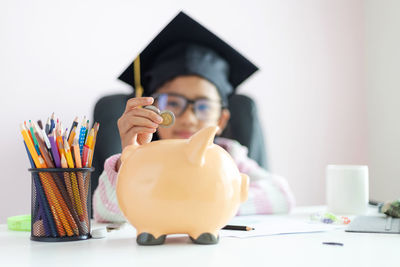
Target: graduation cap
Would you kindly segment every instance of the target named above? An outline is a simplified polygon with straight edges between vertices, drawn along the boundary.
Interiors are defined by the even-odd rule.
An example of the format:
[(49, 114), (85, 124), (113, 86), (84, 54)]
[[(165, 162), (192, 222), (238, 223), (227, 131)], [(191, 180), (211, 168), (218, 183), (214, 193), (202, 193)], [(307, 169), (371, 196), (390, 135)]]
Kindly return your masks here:
[(228, 44), (184, 13), (180, 12), (150, 43), (136, 58), (120, 76), (119, 79), (133, 86), (135, 89), (136, 96), (149, 96), (155, 92), (159, 87), (169, 80), (181, 75), (197, 75), (206, 79), (216, 86), (225, 105), (230, 94), (233, 94), (237, 86), (259, 69), (256, 66)]

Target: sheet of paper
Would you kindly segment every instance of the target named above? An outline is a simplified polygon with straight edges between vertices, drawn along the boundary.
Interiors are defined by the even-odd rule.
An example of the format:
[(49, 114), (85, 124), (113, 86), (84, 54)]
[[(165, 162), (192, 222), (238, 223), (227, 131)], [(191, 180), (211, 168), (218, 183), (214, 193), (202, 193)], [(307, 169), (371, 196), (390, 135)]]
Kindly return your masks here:
[(328, 224), (324, 224), (320, 222), (313, 222), (309, 220), (305, 219), (291, 218), (283, 218), (280, 216), (240, 216), (232, 219), (228, 224), (237, 225), (242, 225), (249, 226), (255, 228), (255, 230), (249, 231), (221, 230), (219, 235), (226, 237), (230, 237), (245, 238), (262, 236), (275, 235), (318, 232), (331, 231), (337, 229), (344, 229), (347, 225)]

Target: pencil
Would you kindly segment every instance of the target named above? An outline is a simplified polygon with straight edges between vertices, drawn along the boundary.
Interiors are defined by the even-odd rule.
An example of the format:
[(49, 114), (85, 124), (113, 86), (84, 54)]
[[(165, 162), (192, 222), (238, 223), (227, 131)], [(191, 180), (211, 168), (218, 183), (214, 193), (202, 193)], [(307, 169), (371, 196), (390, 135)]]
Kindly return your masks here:
[(95, 122), (94, 132), (94, 136), (91, 149), (92, 149), (92, 153), (90, 158), (89, 161), (89, 166), (87, 167), (92, 167), (92, 165), (94, 153), (95, 146), (97, 138), (97, 132), (98, 134), (100, 124), (97, 122), (96, 124)]
[[(56, 135), (56, 139), (59, 155), (60, 153), (60, 159), (62, 154), (63, 155), (65, 156), (65, 155), (63, 143), (62, 137), (59, 133), (57, 137)], [(56, 132), (60, 133), (61, 131), (59, 128)]]
[[(49, 202), (49, 206), (52, 213), (56, 225), (57, 231), (60, 236), (64, 236), (65, 232), (63, 227), (59, 219), (56, 209), (54, 208), (56, 204), (53, 202), (55, 202), (54, 198), (50, 192), (52, 188), (49, 188), (48, 184), (43, 182), (45, 179), (41, 173), (39, 173), (40, 180), (42, 181), (46, 198)], [(31, 155), (37, 169), (38, 168), (46, 168), (46, 165), (43, 159), (37, 153), (36, 149), (35, 149), (32, 141), (28, 135), (27, 131), (22, 123), (21, 128), (21, 132), (23, 136), (25, 142)]]
[[(45, 231), (47, 236), (53, 235), (51, 236), (56, 237), (57, 235), (55, 223), (52, 218), (50, 209), (49, 208), (47, 202), (45, 198), (43, 189), (40, 183), (39, 177), (38, 177), (37, 173), (32, 173), (33, 177), (33, 182), (36, 190), (37, 198), (37, 203), (42, 206), (45, 218), (47, 223), (45, 224), (49, 226), (47, 229), (45, 226)], [(26, 149), (30, 163), (32, 168), (35, 168), (35, 164), (30, 153), (25, 141), (24, 140), (24, 145)]]
[(255, 228), (250, 227), (246, 226), (232, 225), (227, 225), (222, 228), (224, 230), (231, 230), (248, 231), (255, 230)]
[[(45, 173), (39, 173), (39, 176), (45, 189), (46, 198), (50, 203), (50, 207), (53, 212), (53, 216), (56, 222), (58, 232), (61, 236), (65, 236), (65, 231), (68, 236), (72, 236), (73, 234), (72, 230), (69, 224), (72, 217), (63, 199), (62, 198), (60, 193), (53, 179), (49, 173), (43, 172)], [(39, 168), (44, 168), (48, 167), (45, 161)], [(31, 130), (33, 138), (35, 136), (32, 125)], [(39, 159), (41, 158), (41, 155), (38, 155)]]
[(83, 228), (80, 226), (79, 222), (79, 218), (75, 210), (68, 193), (66, 187), (62, 181), (63, 177), (59, 177), (59, 173), (52, 173), (54, 180), (57, 185), (57, 186), (68, 209), (68, 210), (71, 214), (72, 218), (69, 217), (69, 222), (73, 230), (76, 235), (79, 235), (79, 232), (83, 232)]
[(85, 124), (85, 118), (86, 120), (85, 116), (84, 118), (81, 125), (79, 137), (79, 145), (81, 158), (83, 153), (83, 148), (85, 141), (85, 135), (86, 131)]
[(41, 120), (39, 120), (38, 119), (37, 124), (40, 128), (41, 129), (43, 129), (43, 125)]
[(75, 128), (78, 126), (78, 119), (79, 119), (77, 115), (74, 120), (70, 129), (72, 130), (70, 131), (68, 137), (68, 142), (70, 139), (70, 137), (73, 130)]
[[(74, 172), (62, 171), (59, 173), (54, 173), (43, 171), (32, 173), (36, 198), (36, 201), (32, 207), (33, 221), (37, 227), (35, 229), (39, 236), (48, 236), (59, 237), (70, 236), (88, 233), (89, 224), (90, 226), (87, 198), (88, 200), (90, 176), (80, 171)], [(93, 153), (100, 124), (95, 122), (91, 128), (89, 128), (89, 121), (85, 116), (82, 122), (81, 128), (78, 132), (78, 117), (75, 118), (69, 131), (63, 127), (61, 122), (58, 118), (55, 120), (54, 111), (44, 125), (41, 120), (25, 122), (21, 125), (21, 132), (32, 168), (80, 168), (91, 167), (93, 158)], [(83, 156), (83, 149), (85, 152)]]
[(55, 165), (57, 168), (61, 168), (60, 156), (58, 148), (56, 142), (55, 132), (53, 132), (49, 134), (49, 140), (51, 147), (51, 151), (54, 161)]
[(72, 144), (72, 143), (75, 137), (76, 133), (76, 127), (78, 126), (74, 126), (69, 135), (68, 139), (68, 143), (71, 148)]
[[(76, 206), (74, 200), (74, 195), (73, 193), (71, 181), (69, 176), (68, 172), (64, 172), (64, 182), (66, 186), (69, 197), (74, 207)], [(61, 167), (64, 168), (68, 168), (67, 161), (64, 154), (63, 156), (62, 154), (61, 159)]]
[(40, 154), (41, 156), (41, 152), (40, 151), (38, 142), (34, 133), (33, 127), (30, 119), (29, 122), (29, 126), (30, 134), (32, 135), (30, 135), (32, 139), (36, 150), (39, 156)]
[(63, 139), (63, 143), (68, 142), (68, 129), (67, 127), (63, 133), (62, 137)]
[(45, 131), (45, 129), (41, 129), (39, 133), (45, 144), (49, 155), (50, 156), (52, 161), (54, 161), (54, 160), (51, 153), (51, 145), (48, 137)]
[(45, 133), (48, 134), (50, 133), (50, 118), (48, 118), (45, 126)]
[(63, 209), (64, 215), (65, 213), (69, 224), (71, 227), (75, 235), (79, 235), (79, 231), (83, 231), (82, 230), (79, 226), (79, 219), (70, 200), (67, 192), (66, 187), (58, 175), (58, 173), (51, 173), (54, 181), (61, 195), (62, 199), (63, 200), (59, 202), (65, 202), (65, 204), (61, 204)]
[(54, 130), (55, 126), (55, 122), (54, 118), (55, 120), (54, 111), (51, 116), (50, 123), (50, 128), (49, 133), (50, 133)]
[(32, 136), (36, 136), (35, 137), (38, 143), (39, 149), (42, 155), (47, 167), (52, 168), (54, 168), (54, 164), (52, 160), (49, 155), (43, 140), (42, 141), (42, 137), (38, 131), (37, 127), (36, 126), (34, 122), (33, 125), (33, 132)]
[(75, 231), (71, 228), (74, 227), (73, 222), (72, 216), (70, 212), (66, 206), (65, 202), (62, 198), (60, 193), (56, 186), (54, 181), (52, 177), (47, 172), (39, 173), (42, 178), (42, 182), (47, 188), (47, 198), (52, 200), (54, 204), (54, 208), (59, 219), (61, 223), (64, 228), (61, 232), (61, 236), (65, 236), (65, 232), (68, 236), (73, 236)]
[[(74, 196), (74, 201), (77, 208), (77, 212), (80, 217), (80, 219), (83, 213), (81, 199), (80, 197), (78, 184), (75, 173), (71, 171), (70, 176), (73, 194)], [(66, 158), (68, 165), (69, 168), (74, 168), (74, 165), (70, 149), (68, 142), (65, 142), (65, 146), (64, 151), (65, 149)]]
[(84, 144), (82, 163), (83, 167), (88, 167), (89, 162), (89, 158), (92, 151), (91, 149), (94, 136), (94, 129), (92, 128), (89, 135), (88, 136), (85, 145)]
[(86, 141), (87, 135), (88, 135), (89, 125), (89, 120), (86, 121), (85, 129), (86, 127), (85, 132), (84, 140)]
[(25, 127), (24, 124), (21, 124), (20, 129), (21, 127), (21, 133), (25, 142), (26, 146), (27, 146), (31, 156), (35, 164), (36, 168), (41, 168), (39, 167), (43, 166), (44, 162), (41, 162), (36, 150), (36, 148), (35, 148), (32, 140), (28, 133), (28, 132)]
[[(85, 221), (85, 223), (88, 223), (88, 214), (87, 210), (86, 193), (84, 179), (82, 171), (78, 171), (77, 174), (79, 188), (83, 212), (83, 221)], [(80, 159), (79, 142), (78, 137), (76, 137), (73, 142), (72, 149), (72, 151), (74, 155), (76, 168), (82, 168), (81, 157)]]

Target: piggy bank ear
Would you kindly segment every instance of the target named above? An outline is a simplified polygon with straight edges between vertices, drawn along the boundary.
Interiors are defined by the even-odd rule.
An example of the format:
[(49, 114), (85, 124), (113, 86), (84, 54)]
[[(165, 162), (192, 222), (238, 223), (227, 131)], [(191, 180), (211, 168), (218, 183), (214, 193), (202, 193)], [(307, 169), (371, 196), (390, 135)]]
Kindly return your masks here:
[(206, 151), (209, 146), (213, 144), (213, 140), (217, 131), (218, 131), (218, 126), (212, 126), (203, 129), (198, 132), (191, 137), (188, 141), (188, 143), (185, 149), (186, 149), (186, 153), (188, 158), (191, 163), (198, 165), (203, 165), (205, 160), (204, 156)]
[(123, 162), (137, 149), (139, 145), (137, 144), (133, 144), (128, 146), (122, 151), (121, 160), (121, 162)]

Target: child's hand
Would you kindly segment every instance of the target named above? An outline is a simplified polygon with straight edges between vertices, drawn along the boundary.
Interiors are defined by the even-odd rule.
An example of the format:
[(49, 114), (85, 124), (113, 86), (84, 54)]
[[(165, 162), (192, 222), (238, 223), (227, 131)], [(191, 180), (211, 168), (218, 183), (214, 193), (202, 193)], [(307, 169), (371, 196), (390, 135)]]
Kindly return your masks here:
[(152, 140), (152, 135), (156, 130), (159, 125), (162, 121), (162, 117), (150, 110), (142, 108), (141, 106), (151, 105), (154, 100), (152, 97), (141, 97), (137, 98), (132, 98), (127, 101), (126, 108), (123, 114), (118, 121), (118, 127), (121, 139), (122, 150), (127, 146), (133, 144), (134, 140), (136, 140), (138, 144), (143, 144), (148, 143)]

